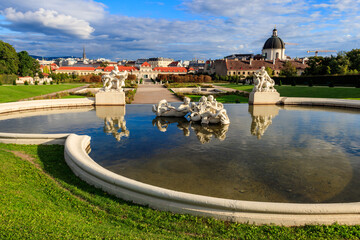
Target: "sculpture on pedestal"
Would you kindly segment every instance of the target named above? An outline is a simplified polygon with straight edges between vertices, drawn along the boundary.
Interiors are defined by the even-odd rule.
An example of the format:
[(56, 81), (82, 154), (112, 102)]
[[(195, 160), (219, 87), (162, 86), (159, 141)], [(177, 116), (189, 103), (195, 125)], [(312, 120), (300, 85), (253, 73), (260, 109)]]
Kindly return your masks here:
[(128, 72), (127, 71), (121, 72), (119, 71), (117, 65), (116, 67), (115, 65), (114, 70), (112, 70), (110, 74), (106, 74), (102, 76), (103, 87), (102, 90), (106, 92), (111, 90), (112, 88), (113, 90), (122, 92), (124, 90), (121, 88), (125, 86), (125, 80), (126, 80), (128, 76)]
[(276, 82), (272, 79), (271, 78), (265, 69), (264, 65), (261, 69), (254, 73), (253, 79), (254, 83), (254, 87), (252, 91), (253, 92), (277, 92), (275, 88), (274, 89), (275, 83)]

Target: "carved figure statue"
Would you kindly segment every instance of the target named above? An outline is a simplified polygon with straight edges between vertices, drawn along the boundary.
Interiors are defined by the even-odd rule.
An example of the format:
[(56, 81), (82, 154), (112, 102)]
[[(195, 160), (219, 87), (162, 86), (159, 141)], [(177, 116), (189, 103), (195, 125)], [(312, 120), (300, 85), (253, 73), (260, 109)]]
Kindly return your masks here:
[(160, 101), (157, 105), (153, 105), (153, 112), (155, 112), (157, 116), (174, 117), (183, 117), (188, 113), (191, 111), (190, 100), (188, 97), (185, 97), (184, 100), (183, 104), (182, 104), (177, 108), (176, 108), (169, 103), (164, 99)]
[(274, 88), (275, 82), (269, 75), (265, 69), (264, 65), (261, 69), (254, 73), (253, 79), (254, 83), (254, 87), (252, 91), (255, 92), (276, 92), (276, 89)]
[(103, 91), (111, 91), (109, 90), (114, 89), (117, 91), (123, 91), (122, 87), (126, 86), (125, 85), (125, 80), (126, 80), (128, 76), (128, 72), (127, 71), (121, 72), (119, 71), (117, 65), (116, 67), (115, 65), (114, 70), (112, 70), (110, 74), (106, 74), (102, 76), (103, 87)]
[(215, 98), (211, 95), (207, 96), (209, 97), (203, 96), (201, 97), (198, 104), (191, 103), (189, 98), (185, 97), (184, 99), (184, 103), (177, 108), (177, 109), (169, 104), (166, 100), (161, 100), (157, 105), (153, 105), (153, 112), (155, 112), (157, 116), (176, 117), (185, 117), (187, 114), (191, 121), (200, 121), (204, 124), (214, 123), (229, 124), (230, 122), (226, 111), (222, 103), (217, 102)]

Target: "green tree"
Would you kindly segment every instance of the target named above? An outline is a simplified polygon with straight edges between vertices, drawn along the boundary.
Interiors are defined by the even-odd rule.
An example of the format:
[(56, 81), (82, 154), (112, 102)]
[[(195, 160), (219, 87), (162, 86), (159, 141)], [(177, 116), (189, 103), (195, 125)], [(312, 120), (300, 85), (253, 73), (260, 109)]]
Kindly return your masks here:
[(26, 51), (22, 51), (18, 53), (19, 63), (19, 75), (24, 76), (34, 76), (35, 74), (35, 73), (39, 72), (40, 65), (39, 64), (34, 58), (30, 57)]
[(349, 59), (350, 64), (349, 69), (352, 70), (357, 70), (359, 73), (360, 69), (360, 49), (354, 49), (346, 53), (346, 55)]
[(106, 67), (110, 64), (108, 62), (101, 62), (100, 67)]
[(270, 67), (266, 67), (265, 69), (270, 77), (273, 77), (273, 72), (274, 72)]
[(18, 67), (19, 61), (18, 56), (15, 50), (11, 45), (0, 40), (0, 74), (17, 74), (18, 72)]
[(283, 66), (283, 67), (280, 72), (281, 77), (282, 76), (289, 77), (295, 76), (297, 75), (297, 71), (295, 66), (289, 61), (287, 61)]

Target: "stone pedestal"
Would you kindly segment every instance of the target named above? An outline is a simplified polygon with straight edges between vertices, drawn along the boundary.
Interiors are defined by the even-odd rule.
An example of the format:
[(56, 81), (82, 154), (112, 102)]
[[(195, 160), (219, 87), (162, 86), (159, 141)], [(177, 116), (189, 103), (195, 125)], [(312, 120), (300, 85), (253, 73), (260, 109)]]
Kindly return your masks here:
[(277, 92), (251, 92), (249, 96), (249, 104), (256, 105), (268, 105), (275, 104), (279, 103), (280, 99), (280, 94)]
[(95, 105), (105, 105), (103, 106), (110, 105), (108, 106), (115, 105), (124, 105), (126, 104), (125, 99), (125, 92), (113, 91), (106, 92), (102, 91), (99, 91), (95, 96)]

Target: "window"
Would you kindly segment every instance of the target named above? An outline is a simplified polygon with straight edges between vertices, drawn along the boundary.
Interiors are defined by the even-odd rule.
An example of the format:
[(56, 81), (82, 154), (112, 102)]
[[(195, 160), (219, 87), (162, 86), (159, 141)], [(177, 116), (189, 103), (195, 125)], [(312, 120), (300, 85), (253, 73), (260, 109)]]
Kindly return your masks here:
[(277, 51), (276, 55), (276, 59), (280, 58), (279, 57), (279, 53)]

